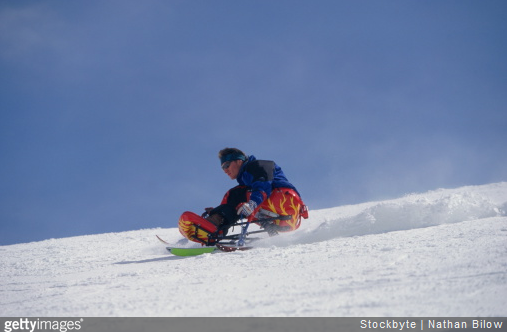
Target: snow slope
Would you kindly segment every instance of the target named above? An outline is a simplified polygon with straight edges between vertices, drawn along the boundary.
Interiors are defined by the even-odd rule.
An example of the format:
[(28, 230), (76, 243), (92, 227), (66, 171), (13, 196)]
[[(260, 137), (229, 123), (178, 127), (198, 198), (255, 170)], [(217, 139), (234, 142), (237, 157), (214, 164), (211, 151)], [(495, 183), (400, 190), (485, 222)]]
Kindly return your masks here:
[(398, 199), (313, 211), (298, 231), (258, 242), (258, 248), (250, 251), (213, 254), (184, 258), (169, 255), (155, 237), (156, 233), (179, 246), (196, 246), (182, 241), (177, 229), (154, 229), (57, 239), (0, 247), (1, 265), (0, 316), (327, 316), (507, 316), (507, 182), (486, 185), (437, 190), (420, 194), (412, 194)]

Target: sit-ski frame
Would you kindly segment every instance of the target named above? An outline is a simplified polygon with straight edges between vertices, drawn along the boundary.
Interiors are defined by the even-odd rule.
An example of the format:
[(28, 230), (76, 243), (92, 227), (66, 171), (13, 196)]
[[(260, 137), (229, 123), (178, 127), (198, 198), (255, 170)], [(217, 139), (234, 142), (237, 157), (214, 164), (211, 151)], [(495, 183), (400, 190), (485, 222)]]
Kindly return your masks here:
[(279, 215), (272, 213), (275, 216), (266, 217), (259, 219), (248, 220), (243, 222), (238, 222), (228, 227), (241, 226), (241, 232), (238, 234), (230, 235), (226, 236), (220, 235), (221, 228), (214, 233), (209, 234), (207, 242), (197, 237), (197, 234), (200, 229), (205, 232), (209, 232), (199, 225), (195, 225), (195, 234), (191, 237), (207, 246), (211, 246), (216, 244), (220, 241), (225, 240), (231, 240), (227, 243), (221, 242), (221, 244), (234, 244), (239, 247), (241, 247), (245, 245), (247, 235), (269, 232), (270, 236), (277, 235), (276, 229), (274, 233), (273, 233), (267, 229), (249, 232), (247, 231), (249, 226), (252, 222), (259, 223), (263, 226), (267, 223), (277, 220), (291, 220), (293, 215)]

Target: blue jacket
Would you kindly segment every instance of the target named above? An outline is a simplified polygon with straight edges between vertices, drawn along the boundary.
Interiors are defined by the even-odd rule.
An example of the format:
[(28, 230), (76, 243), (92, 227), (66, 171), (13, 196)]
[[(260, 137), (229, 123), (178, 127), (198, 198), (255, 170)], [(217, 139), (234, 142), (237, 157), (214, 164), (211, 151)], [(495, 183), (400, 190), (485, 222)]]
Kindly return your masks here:
[[(252, 191), (250, 199), (254, 201), (259, 205), (263, 202), (264, 197), (269, 197), (273, 188), (287, 188), (294, 189), (297, 193), (297, 190), (286, 178), (281, 168), (272, 161), (262, 160), (258, 160), (252, 155), (243, 164), (238, 174), (237, 180), (238, 184), (250, 187)], [(263, 195), (264, 192), (266, 196)]]

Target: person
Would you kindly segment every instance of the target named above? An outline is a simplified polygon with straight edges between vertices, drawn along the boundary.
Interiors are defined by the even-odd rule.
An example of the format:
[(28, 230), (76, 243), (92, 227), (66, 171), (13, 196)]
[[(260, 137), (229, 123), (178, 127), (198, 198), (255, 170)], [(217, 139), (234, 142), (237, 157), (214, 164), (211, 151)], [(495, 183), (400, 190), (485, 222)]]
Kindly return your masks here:
[(238, 185), (230, 189), (225, 195), (220, 205), (213, 208), (206, 208), (201, 216), (226, 232), (228, 228), (242, 218), (248, 218), (264, 202), (279, 188), (283, 188), (284, 193), (294, 195), (303, 208), (307, 209), (302, 202), (300, 195), (294, 185), (289, 182), (281, 168), (274, 161), (268, 160), (259, 160), (253, 155), (248, 156), (242, 151), (236, 148), (226, 148), (219, 151), (218, 155), (221, 167), (227, 176), (232, 180), (236, 180)]

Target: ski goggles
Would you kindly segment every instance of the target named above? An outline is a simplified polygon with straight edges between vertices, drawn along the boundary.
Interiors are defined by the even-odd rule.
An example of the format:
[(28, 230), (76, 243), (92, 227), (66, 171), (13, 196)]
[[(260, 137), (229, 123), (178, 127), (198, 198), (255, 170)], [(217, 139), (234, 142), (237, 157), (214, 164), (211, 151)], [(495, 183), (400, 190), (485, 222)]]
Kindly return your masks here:
[(231, 161), (227, 161), (225, 162), (221, 165), (221, 167), (224, 171), (225, 170), (229, 168), (231, 163), (233, 162)]

